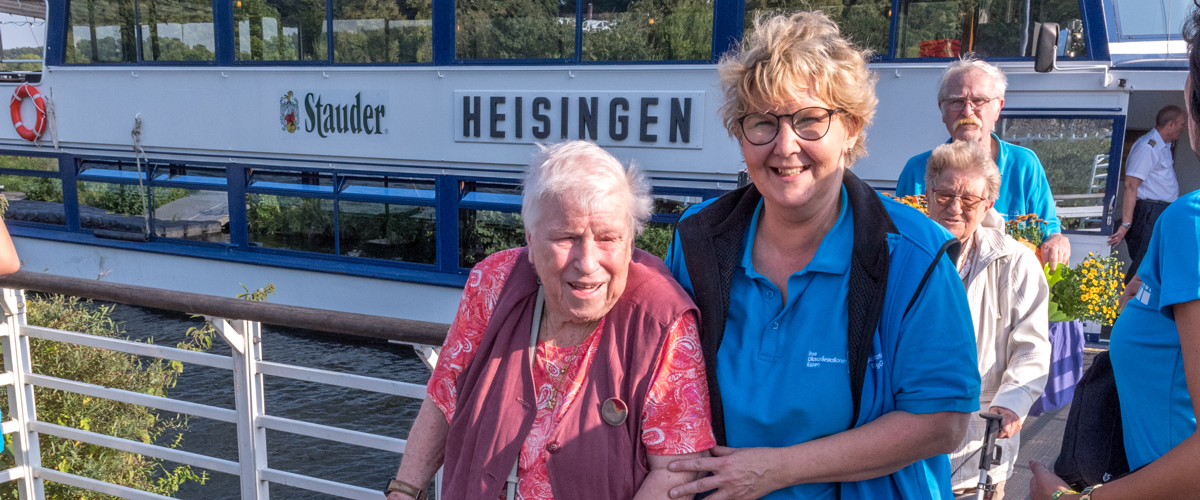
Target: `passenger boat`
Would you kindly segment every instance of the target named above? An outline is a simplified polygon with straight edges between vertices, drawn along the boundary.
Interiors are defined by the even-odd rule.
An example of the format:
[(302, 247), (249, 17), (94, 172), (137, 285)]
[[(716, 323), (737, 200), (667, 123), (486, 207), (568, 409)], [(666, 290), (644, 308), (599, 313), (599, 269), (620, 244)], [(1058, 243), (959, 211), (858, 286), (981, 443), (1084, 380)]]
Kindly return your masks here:
[[(27, 270), (223, 296), (273, 283), (284, 304), (449, 323), (470, 266), (492, 251), (521, 244), (519, 176), (539, 142), (584, 138), (649, 171), (655, 187), (655, 218), (638, 245), (662, 253), (682, 208), (735, 187), (742, 167), (738, 148), (717, 116), (721, 98), (715, 62), (741, 39), (758, 14), (820, 8), (838, 21), (848, 36), (873, 50), (880, 105), (868, 138), (869, 156), (852, 168), (881, 191), (892, 188), (906, 160), (948, 139), (936, 106), (936, 82), (947, 62), (970, 50), (1003, 67), (1009, 78), (1006, 107), (996, 131), (1004, 139), (1034, 149), (1042, 159), (1076, 256), (1108, 252), (1103, 242), (1119, 212), (1121, 165), (1131, 140), (1153, 127), (1155, 113), (1166, 104), (1182, 105), (1187, 62), (1179, 31), (1191, 0), (624, 0), (559, 2), (523, 0), (1, 0), (5, 20), (0, 41), (14, 40), (14, 30), (43, 30), (40, 65), (7, 68), (0, 85), (15, 96), (13, 119), (26, 130), (0, 126), (0, 179), (8, 205), (6, 218)], [(1056, 66), (1044, 73), (1034, 69), (1035, 34), (1054, 23), (1060, 31)], [(1175, 165), (1185, 191), (1200, 186), (1200, 167), (1192, 155), (1180, 154)]]

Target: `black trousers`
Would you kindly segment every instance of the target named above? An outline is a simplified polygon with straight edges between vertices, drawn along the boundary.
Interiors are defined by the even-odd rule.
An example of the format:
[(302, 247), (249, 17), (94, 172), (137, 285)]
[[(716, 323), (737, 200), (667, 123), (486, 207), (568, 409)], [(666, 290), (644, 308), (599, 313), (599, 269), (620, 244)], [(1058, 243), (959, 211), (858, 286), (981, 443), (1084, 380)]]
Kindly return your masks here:
[(1126, 285), (1137, 272), (1141, 262), (1147, 251), (1156, 221), (1169, 203), (1161, 201), (1139, 199), (1136, 203), (1130, 227), (1125, 238), (1132, 262), (1126, 274), (1125, 280)]

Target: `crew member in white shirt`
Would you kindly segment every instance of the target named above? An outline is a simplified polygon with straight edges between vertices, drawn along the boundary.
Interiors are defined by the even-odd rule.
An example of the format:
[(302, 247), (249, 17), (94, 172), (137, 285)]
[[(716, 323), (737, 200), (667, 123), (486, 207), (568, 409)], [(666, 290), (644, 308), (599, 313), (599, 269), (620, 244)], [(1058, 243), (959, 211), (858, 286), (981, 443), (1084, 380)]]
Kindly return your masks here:
[(1147, 250), (1155, 223), (1164, 209), (1179, 197), (1179, 188), (1175, 173), (1171, 145), (1179, 136), (1185, 125), (1185, 115), (1182, 109), (1170, 104), (1157, 113), (1155, 128), (1134, 142), (1127, 159), (1124, 184), (1125, 188), (1121, 224), (1108, 240), (1109, 246), (1116, 246), (1122, 239), (1126, 240), (1132, 262), (1126, 276), (1126, 283), (1136, 274), (1141, 261)]

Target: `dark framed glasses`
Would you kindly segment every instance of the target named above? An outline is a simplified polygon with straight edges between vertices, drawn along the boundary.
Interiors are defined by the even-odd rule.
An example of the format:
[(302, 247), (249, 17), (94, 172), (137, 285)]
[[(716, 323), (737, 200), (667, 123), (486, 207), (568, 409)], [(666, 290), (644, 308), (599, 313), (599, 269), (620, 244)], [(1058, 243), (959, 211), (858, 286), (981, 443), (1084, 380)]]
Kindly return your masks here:
[(773, 141), (779, 133), (781, 127), (780, 123), (786, 119), (789, 121), (795, 133), (803, 140), (812, 141), (821, 140), (830, 130), (833, 115), (846, 112), (842, 108), (830, 109), (819, 107), (807, 107), (788, 115), (777, 115), (770, 113), (751, 113), (743, 116), (738, 120), (742, 133), (743, 138), (754, 145), (764, 145)]
[(968, 211), (976, 209), (981, 203), (985, 201), (985, 198), (971, 195), (959, 195), (955, 193), (947, 191), (933, 190), (933, 199), (939, 206), (948, 207), (952, 205), (955, 199), (959, 199), (963, 210)]

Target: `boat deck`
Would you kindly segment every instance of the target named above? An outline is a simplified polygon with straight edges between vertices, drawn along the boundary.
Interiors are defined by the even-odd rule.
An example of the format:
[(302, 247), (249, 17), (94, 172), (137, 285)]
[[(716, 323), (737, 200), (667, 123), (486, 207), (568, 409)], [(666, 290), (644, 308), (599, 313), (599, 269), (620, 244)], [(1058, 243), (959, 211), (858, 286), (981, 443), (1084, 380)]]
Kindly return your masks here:
[[(1070, 408), (1069, 404), (1063, 407), (1043, 414), (1037, 417), (1028, 417), (1023, 427), (1020, 450), (1013, 475), (1006, 486), (1006, 499), (1017, 500), (1028, 498), (1029, 486), (1032, 474), (1028, 464), (1031, 459), (1052, 466), (1060, 451), (1062, 438)], [(1089, 344), (1085, 351), (1083, 365), (1085, 371), (1090, 366), (1092, 359), (1097, 353), (1107, 349), (1107, 345)]]

